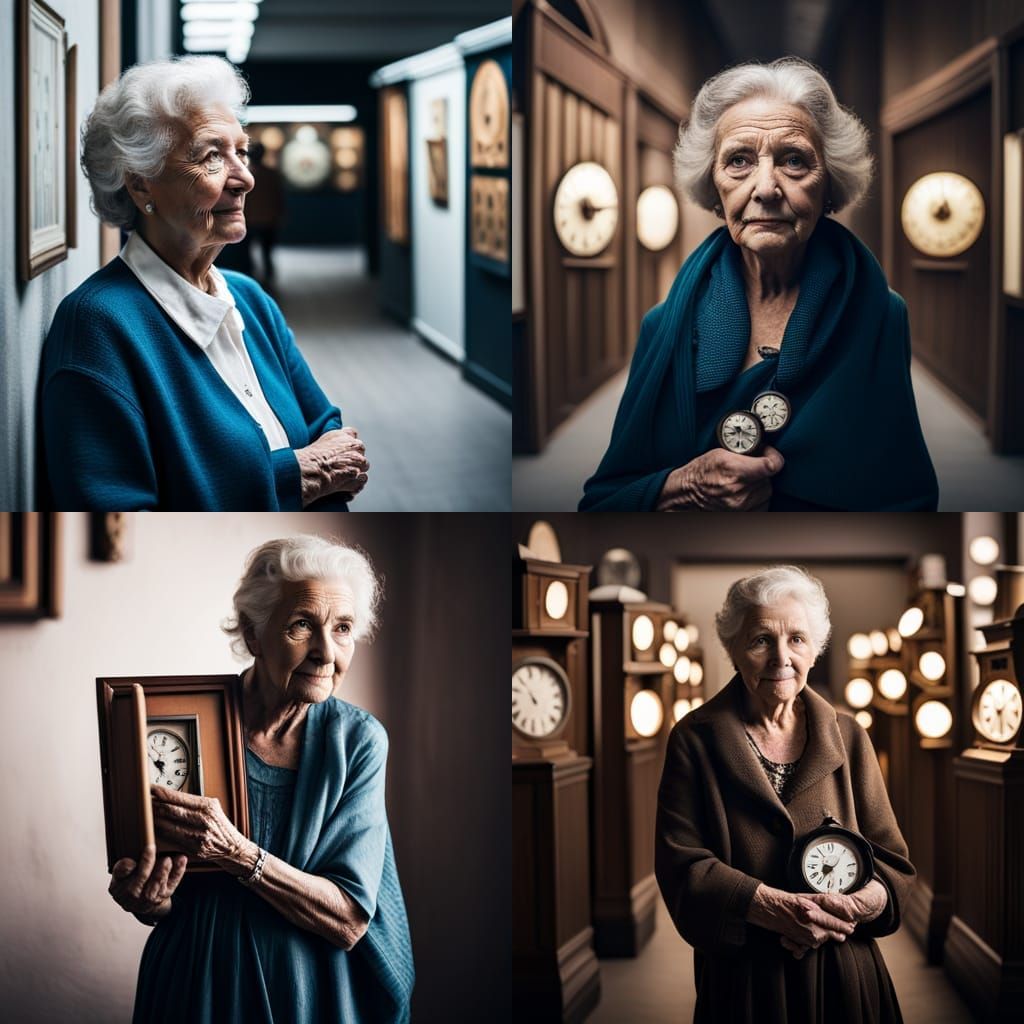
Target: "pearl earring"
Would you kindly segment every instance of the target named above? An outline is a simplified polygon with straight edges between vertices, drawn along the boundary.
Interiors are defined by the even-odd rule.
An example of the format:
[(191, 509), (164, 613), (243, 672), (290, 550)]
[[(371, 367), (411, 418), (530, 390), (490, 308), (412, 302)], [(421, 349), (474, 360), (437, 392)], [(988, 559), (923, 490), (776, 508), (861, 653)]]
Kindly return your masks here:
[(145, 212), (148, 214), (152, 214), (154, 211), (154, 206), (152, 202), (145, 203)]

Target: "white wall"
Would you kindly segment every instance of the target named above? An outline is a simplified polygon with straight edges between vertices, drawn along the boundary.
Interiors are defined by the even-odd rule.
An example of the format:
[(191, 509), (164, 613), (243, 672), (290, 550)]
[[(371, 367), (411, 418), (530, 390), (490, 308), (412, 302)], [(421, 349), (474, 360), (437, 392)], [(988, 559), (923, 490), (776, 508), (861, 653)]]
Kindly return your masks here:
[[(410, 81), (410, 118), (411, 140), (410, 168), (413, 281), (413, 328), (459, 362), (464, 358), (464, 295), (466, 112), (464, 67), (460, 66)], [(449, 203), (447, 207), (437, 206), (430, 197), (427, 140), (430, 134), (430, 102), (438, 98), (448, 99), (448, 147)]]
[[(99, 267), (99, 225), (88, 206), (88, 187), (79, 167), (77, 214), (78, 248), (69, 251), (69, 258), (23, 285), (18, 279), (16, 240), (17, 236), (16, 115), (18, 97), (16, 44), (17, 0), (0, 0), (0, 61), (5, 70), (0, 79), (0, 108), (6, 113), (0, 122), (0, 203), (0, 289), (0, 510), (23, 510), (35, 508), (34, 462), (36, 390), (42, 344), (59, 301)], [(98, 91), (98, 39), (99, 17), (97, 0), (47, 0), (52, 8), (64, 19), (70, 45), (78, 44), (77, 103), (79, 120), (92, 106)]]

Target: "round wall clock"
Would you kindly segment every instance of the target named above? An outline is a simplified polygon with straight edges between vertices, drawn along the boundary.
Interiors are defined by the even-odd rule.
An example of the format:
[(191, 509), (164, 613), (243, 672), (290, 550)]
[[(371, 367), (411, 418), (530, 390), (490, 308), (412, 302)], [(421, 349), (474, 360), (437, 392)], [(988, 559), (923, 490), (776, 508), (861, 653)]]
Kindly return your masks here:
[(504, 167), (508, 164), (509, 103), (508, 87), (505, 76), (499, 64), (493, 58), (482, 62), (474, 77), (469, 100), (469, 116), (471, 160), (473, 166)]
[(976, 689), (973, 700), (972, 715), (975, 728), (983, 739), (999, 744), (1011, 742), (1020, 731), (1024, 709), (1020, 690), (1007, 679), (993, 679), (981, 685)]
[(860, 834), (842, 827), (832, 816), (827, 816), (819, 827), (795, 843), (790, 862), (790, 879), (797, 891), (825, 893), (851, 893), (861, 888), (873, 877), (874, 863), (870, 844)]
[(642, 191), (637, 201), (637, 234), (639, 242), (648, 250), (656, 252), (665, 249), (676, 237), (679, 221), (679, 207), (674, 193), (665, 185), (652, 185)]
[(512, 668), (512, 727), (519, 733), (531, 739), (544, 739), (555, 735), (564, 725), (568, 717), (570, 702), (570, 687), (568, 678), (562, 667), (551, 659), (540, 657), (527, 657)]
[(618, 221), (618, 192), (612, 177), (605, 168), (595, 162), (583, 162), (573, 166), (563, 176), (555, 194), (553, 215), (556, 234), (567, 251), (576, 256), (589, 257), (598, 255), (608, 246), (615, 233)]
[(936, 257), (952, 257), (965, 251), (978, 239), (984, 225), (985, 213), (984, 197), (976, 185), (966, 177), (950, 172), (935, 172), (923, 176), (910, 186), (902, 202), (901, 219), (903, 229), (908, 239), (915, 248), (926, 255)]
[(296, 137), (285, 146), (282, 152), (282, 171), (287, 180), (295, 187), (303, 189), (313, 189), (322, 184), (329, 176), (331, 169), (331, 153), (327, 146), (318, 138), (302, 138)]

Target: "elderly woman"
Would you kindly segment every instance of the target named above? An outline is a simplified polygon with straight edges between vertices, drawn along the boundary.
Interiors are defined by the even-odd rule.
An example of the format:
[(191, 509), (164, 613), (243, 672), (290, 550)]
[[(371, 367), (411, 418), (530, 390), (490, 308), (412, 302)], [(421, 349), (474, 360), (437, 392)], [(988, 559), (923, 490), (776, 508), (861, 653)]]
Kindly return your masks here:
[(156, 61), (131, 68), (103, 90), (84, 127), (82, 164), (91, 186), (94, 210), (104, 221), (131, 232), (119, 256), (90, 277), (60, 303), (44, 347), (40, 388), (41, 430), (49, 497), (57, 508), (88, 510), (300, 510), (306, 506), (343, 511), (366, 482), (368, 467), (363, 444), (317, 385), (278, 307), (253, 280), (212, 265), (225, 246), (245, 238), (244, 203), (254, 181), (247, 166), (248, 138), (238, 122), (249, 91), (237, 71), (223, 59), (208, 56)]
[[(367, 559), (357, 551), (309, 535), (266, 543), (252, 553), (234, 598), (235, 616), (227, 625), (237, 652), (251, 654), (254, 664), (239, 677), (252, 836), (244, 837), (224, 815), (217, 800), (151, 786), (154, 822), (162, 847), (182, 853), (156, 856), (153, 848), (114, 864), (110, 892), (123, 908), (154, 927), (142, 957), (134, 1015), (137, 1024), (168, 1021), (265, 1022), (406, 1022), (413, 975), (410, 939), (385, 810), (386, 731), (370, 714), (337, 698), (356, 645), (373, 627), (379, 586)], [(188, 857), (199, 857), (220, 867), (218, 873), (183, 876)]]
[[(680, 721), (670, 735), (658, 802), (655, 875), (679, 933), (695, 948), (696, 1022), (780, 1024), (860, 1024), (901, 1021), (895, 992), (874, 938), (895, 931), (915, 873), (888, 798), (870, 740), (859, 724), (806, 686), (808, 673), (829, 637), (828, 603), (820, 582), (796, 567), (767, 568), (733, 584), (717, 620), (718, 634), (738, 673), (716, 696)], [(787, 866), (795, 843), (823, 824), (825, 814), (871, 843), (875, 875), (860, 888), (811, 894), (792, 892)]]
[[(608, 449), (585, 489), (580, 511), (699, 510), (936, 510), (937, 483), (919, 424), (911, 382), (909, 326), (904, 301), (891, 290), (869, 249), (828, 215), (854, 205), (868, 189), (872, 165), (865, 127), (838, 103), (828, 83), (812, 66), (795, 58), (764, 65), (746, 64), (722, 72), (702, 86), (675, 152), (678, 188), (725, 221), (685, 262), (665, 302), (646, 314)], [(767, 431), (759, 442), (760, 424), (738, 413), (758, 413)], [(778, 412), (781, 403), (789, 404), (788, 423)], [(754, 401), (768, 391), (770, 408)]]

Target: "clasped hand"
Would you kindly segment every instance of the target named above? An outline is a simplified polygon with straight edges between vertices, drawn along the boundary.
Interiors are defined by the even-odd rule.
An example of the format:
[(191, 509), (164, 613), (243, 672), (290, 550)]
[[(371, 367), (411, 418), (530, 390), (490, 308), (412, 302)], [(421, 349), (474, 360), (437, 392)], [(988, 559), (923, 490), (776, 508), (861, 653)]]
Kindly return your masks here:
[(245, 839), (224, 813), (219, 800), (176, 791), (163, 786), (154, 785), (150, 787), (155, 833), (164, 846), (199, 859), (215, 861), (229, 859), (235, 855), (245, 843)]
[(739, 455), (722, 449), (714, 449), (673, 470), (666, 479), (657, 503), (656, 511), (668, 511), (694, 509), (737, 511), (755, 511), (767, 508), (772, 496), (771, 479), (783, 468), (784, 459), (776, 449), (769, 446), (758, 456)]

